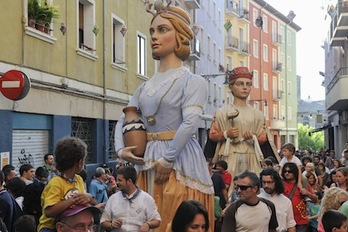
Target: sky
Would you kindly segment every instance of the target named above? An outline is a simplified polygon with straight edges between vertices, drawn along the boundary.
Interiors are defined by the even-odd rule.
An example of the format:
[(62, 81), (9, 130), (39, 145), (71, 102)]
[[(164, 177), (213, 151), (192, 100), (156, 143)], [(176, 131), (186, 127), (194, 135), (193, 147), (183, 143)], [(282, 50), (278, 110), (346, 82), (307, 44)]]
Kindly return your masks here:
[(325, 100), (325, 90), (321, 83), (325, 80), (318, 72), (325, 72), (325, 64), (324, 49), (321, 47), (324, 43), (327, 33), (329, 29), (328, 25), (331, 19), (328, 15), (325, 19), (327, 4), (327, 0), (266, 0), (267, 3), (271, 5), (280, 12), (286, 16), (287, 16), (291, 9), (296, 15), (293, 21), (302, 28), (297, 34), (297, 75), (301, 76), (301, 99), (314, 101), (317, 100)]

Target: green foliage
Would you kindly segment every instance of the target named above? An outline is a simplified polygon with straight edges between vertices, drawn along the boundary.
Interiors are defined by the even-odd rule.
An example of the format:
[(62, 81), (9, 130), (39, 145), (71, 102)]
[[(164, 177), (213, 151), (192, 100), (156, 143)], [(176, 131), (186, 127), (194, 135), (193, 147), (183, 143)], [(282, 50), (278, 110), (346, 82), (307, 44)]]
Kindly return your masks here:
[(318, 151), (322, 148), (324, 147), (324, 131), (314, 132), (316, 133), (311, 133), (309, 132), (315, 129), (312, 127), (307, 126), (309, 125), (298, 124), (298, 143), (299, 149), (305, 150), (309, 150)]
[(44, 24), (49, 24), (53, 21), (51, 20), (54, 19), (59, 18), (59, 13), (56, 7), (52, 6), (48, 6), (47, 4), (43, 3), (40, 4), (40, 0), (28, 0), (28, 18), (36, 20), (37, 22), (41, 22)]

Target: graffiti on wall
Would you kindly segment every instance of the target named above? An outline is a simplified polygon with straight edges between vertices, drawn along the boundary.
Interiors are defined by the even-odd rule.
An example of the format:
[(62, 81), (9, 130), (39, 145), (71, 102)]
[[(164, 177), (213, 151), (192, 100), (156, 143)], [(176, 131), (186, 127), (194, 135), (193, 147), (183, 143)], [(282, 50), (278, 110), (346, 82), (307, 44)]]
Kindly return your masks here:
[[(34, 159), (32, 155), (33, 154), (27, 153), (26, 152), (24, 148), (23, 150), (22, 148), (21, 153), (18, 157), (18, 161), (19, 161), (18, 167), (19, 167), (24, 164), (31, 164), (34, 168), (35, 166)], [(41, 155), (39, 154), (35, 154), (39, 156)]]

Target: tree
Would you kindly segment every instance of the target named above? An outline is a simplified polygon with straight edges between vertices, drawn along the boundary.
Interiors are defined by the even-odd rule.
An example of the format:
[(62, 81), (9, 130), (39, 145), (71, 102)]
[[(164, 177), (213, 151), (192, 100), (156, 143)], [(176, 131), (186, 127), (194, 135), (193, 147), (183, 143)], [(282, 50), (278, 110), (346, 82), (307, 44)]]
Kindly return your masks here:
[(315, 129), (312, 127), (307, 126), (309, 125), (298, 124), (298, 143), (299, 149), (318, 151), (322, 148), (324, 147), (324, 131), (312, 132)]

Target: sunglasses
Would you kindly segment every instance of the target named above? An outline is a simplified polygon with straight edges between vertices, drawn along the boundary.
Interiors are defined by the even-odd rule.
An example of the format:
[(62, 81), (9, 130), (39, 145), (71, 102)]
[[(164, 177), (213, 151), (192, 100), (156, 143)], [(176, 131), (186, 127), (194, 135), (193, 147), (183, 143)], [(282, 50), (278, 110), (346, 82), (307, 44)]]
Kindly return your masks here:
[(252, 186), (250, 185), (236, 185), (236, 189), (239, 189), (243, 191), (247, 190), (248, 188), (252, 188)]
[(289, 170), (284, 170), (284, 173), (293, 173), (293, 171)]

